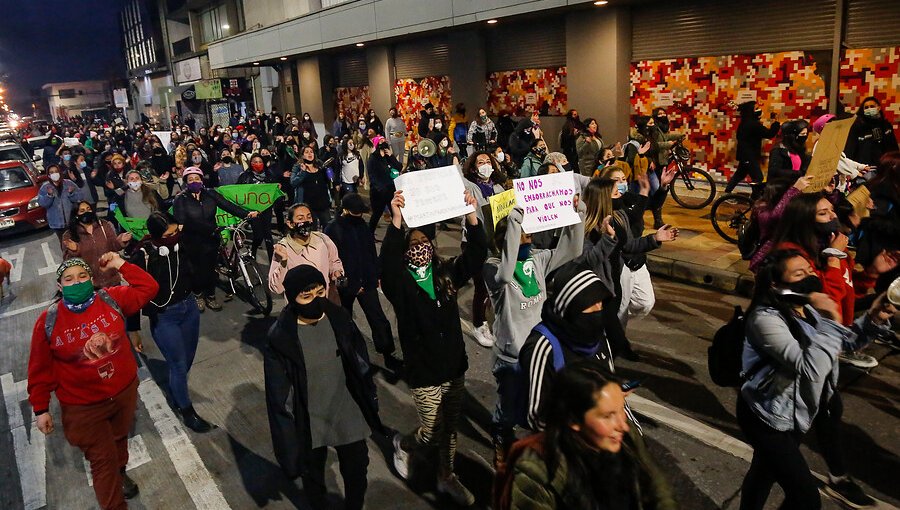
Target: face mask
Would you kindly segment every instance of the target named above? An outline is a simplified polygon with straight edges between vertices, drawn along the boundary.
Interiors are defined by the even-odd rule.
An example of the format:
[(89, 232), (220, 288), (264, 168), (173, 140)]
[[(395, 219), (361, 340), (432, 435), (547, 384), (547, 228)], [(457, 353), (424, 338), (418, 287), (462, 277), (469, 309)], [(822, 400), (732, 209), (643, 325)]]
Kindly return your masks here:
[(809, 303), (808, 294), (822, 292), (823, 288), (821, 280), (815, 275), (810, 275), (799, 281), (784, 285), (785, 288), (799, 295), (790, 295), (780, 296), (779, 298), (787, 303), (799, 306), (805, 305)]
[(80, 222), (84, 224), (88, 224), (92, 223), (96, 221), (96, 214), (92, 211), (88, 211), (78, 215), (77, 217)]
[(669, 120), (666, 118), (661, 118), (657, 120), (657, 124), (662, 132), (668, 132), (669, 128)]
[(131, 181), (127, 183), (128, 186), (131, 190), (136, 191), (140, 189), (142, 185), (143, 184), (139, 181)]
[(399, 116), (397, 112), (392, 112), (391, 115), (392, 118), (396, 118), (399, 117)]
[(761, 118), (763, 113), (762, 110), (755, 110), (754, 113), (757, 118)]
[(64, 155), (63, 156), (63, 161), (67, 162), (71, 160), (71, 155), (67, 154), (66, 154)]
[(493, 167), (489, 164), (484, 164), (477, 167), (479, 176), (485, 179), (489, 178), (493, 172)]
[(314, 222), (312, 221), (305, 222), (301, 222), (297, 223), (290, 229), (293, 236), (307, 238), (311, 233), (313, 228)]
[(266, 164), (271, 160), (271, 156), (267, 154), (266, 155), (262, 155), (261, 157), (263, 160), (264, 164)]
[(496, 157), (497, 161), (501, 163), (504, 162), (505, 158), (505, 153), (501, 152), (497, 153), (495, 157)]
[(620, 194), (625, 194), (628, 190), (628, 184), (624, 182), (619, 182), (621, 183), (617, 183), (616, 187)]
[(307, 139), (310, 138), (311, 134), (308, 132), (304, 132), (303, 135), (303, 137)]
[(222, 158), (222, 162), (228, 165), (232, 164), (233, 162), (233, 158), (229, 156), (223, 156)]
[(86, 281), (62, 287), (62, 294), (64, 301), (71, 304), (79, 305), (88, 301), (93, 295), (95, 291), (93, 284), (90, 280), (86, 280)]
[(449, 146), (449, 141), (445, 139), (440, 142), (441, 147), (445, 148)]
[(366, 125), (364, 123), (360, 123), (359, 125), (359, 129), (365, 129)]
[(202, 156), (193, 156), (192, 158), (192, 162), (196, 164), (200, 164), (202, 161)]
[(408, 264), (418, 267), (423, 267), (431, 263), (433, 256), (433, 247), (429, 242), (425, 242), (408, 249), (405, 254)]
[(520, 245), (517, 255), (517, 260), (522, 261), (526, 260), (530, 255), (532, 247), (532, 243), (525, 243)]
[(832, 235), (840, 230), (840, 224), (837, 219), (833, 219), (826, 223), (815, 222), (815, 228), (817, 232), (820, 236), (825, 237)]
[(481, 115), (480, 118), (482, 121), (486, 121), (488, 118), (489, 117), (485, 114), (486, 115)]
[(264, 167), (264, 163), (262, 162), (254, 161), (256, 162), (251, 163), (251, 168), (252, 166), (253, 171), (258, 173), (263, 171)]
[(311, 120), (310, 119), (310, 117), (308, 116), (304, 116), (304, 120), (307, 121)]
[(83, 169), (87, 167), (87, 163), (83, 161), (78, 164), (78, 165), (80, 169)]
[(869, 118), (877, 118), (879, 115), (879, 109), (876, 105), (875, 107), (869, 107), (864, 109), (864, 115)]
[(546, 150), (548, 149), (541, 147), (536, 147), (533, 152), (542, 159), (546, 154)]
[(61, 179), (61, 175), (58, 173), (51, 173), (50, 175), (49, 173), (49, 177), (53, 182), (57, 182)]
[(324, 298), (320, 297), (315, 297), (310, 303), (304, 304), (300, 304), (295, 301), (291, 303), (291, 308), (293, 312), (300, 317), (308, 319), (320, 319), (324, 313)]
[(442, 123), (435, 123), (434, 126), (435, 130), (441, 130), (442, 128)]
[(585, 343), (594, 341), (601, 337), (605, 329), (602, 311), (598, 311), (587, 313), (580, 313), (571, 321), (572, 327), (579, 340)]
[(806, 143), (808, 137), (806, 136), (798, 136), (796, 139), (798, 144), (801, 145), (802, 145)]
[(186, 185), (186, 189), (191, 193), (199, 193), (202, 191), (203, 187), (203, 183), (202, 182), (198, 182), (194, 181), (196, 182), (191, 182)]

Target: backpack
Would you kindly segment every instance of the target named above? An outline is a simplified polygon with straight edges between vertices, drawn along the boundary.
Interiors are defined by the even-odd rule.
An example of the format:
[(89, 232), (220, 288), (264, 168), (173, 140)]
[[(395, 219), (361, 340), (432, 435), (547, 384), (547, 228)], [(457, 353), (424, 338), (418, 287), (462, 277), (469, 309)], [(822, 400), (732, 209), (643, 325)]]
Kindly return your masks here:
[[(524, 427), (529, 428), (528, 419), (528, 397), (529, 385), (526, 370), (519, 362), (514, 365), (516, 384), (520, 389), (516, 393), (513, 415), (517, 424)], [(543, 323), (539, 323), (532, 331), (538, 332), (548, 340), (552, 348), (552, 362), (554, 371), (559, 372), (565, 365), (565, 360), (560, 342), (557, 338)]]
[(737, 245), (743, 260), (751, 260), (755, 254), (759, 249), (761, 245), (761, 235), (758, 221), (755, 215), (751, 214), (750, 220), (743, 223), (737, 228)]
[[(48, 307), (45, 319), (45, 332), (48, 343), (49, 342), (55, 325), (58, 314), (58, 310), (59, 300), (56, 300)], [(98, 289), (96, 292), (99, 298), (112, 308), (117, 314), (121, 316), (124, 321), (125, 318), (124, 313), (119, 305), (109, 294), (105, 289)]]
[(739, 387), (746, 381), (752, 378), (765, 364), (765, 360), (761, 359), (746, 372), (742, 372), (742, 357), (745, 334), (746, 315), (740, 306), (735, 306), (732, 319), (717, 331), (708, 350), (708, 371), (713, 382), (720, 387)]

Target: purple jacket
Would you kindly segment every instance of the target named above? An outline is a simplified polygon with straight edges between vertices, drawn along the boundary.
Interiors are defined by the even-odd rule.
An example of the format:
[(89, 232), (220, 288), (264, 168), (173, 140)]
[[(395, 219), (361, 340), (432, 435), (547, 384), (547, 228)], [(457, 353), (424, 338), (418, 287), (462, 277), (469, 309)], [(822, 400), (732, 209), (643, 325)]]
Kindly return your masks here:
[(801, 194), (800, 190), (791, 185), (773, 209), (762, 209), (754, 212), (759, 225), (760, 235), (760, 239), (763, 243), (751, 259), (749, 266), (750, 270), (755, 273), (758, 266), (765, 258), (771, 250), (773, 246), (773, 241), (772, 237), (775, 229), (789, 202), (795, 197)]

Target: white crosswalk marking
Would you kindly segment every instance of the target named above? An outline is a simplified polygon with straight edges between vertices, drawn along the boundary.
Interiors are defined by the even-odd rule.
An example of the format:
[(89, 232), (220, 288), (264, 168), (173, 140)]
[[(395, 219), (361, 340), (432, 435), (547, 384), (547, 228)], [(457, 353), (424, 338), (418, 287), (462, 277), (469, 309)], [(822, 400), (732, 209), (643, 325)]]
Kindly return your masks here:
[(47, 242), (42, 242), (41, 246), (46, 263), (46, 266), (38, 269), (38, 275), (47, 275), (45, 274), (55, 273), (59, 265), (56, 261), (51, 251)]
[(0, 254), (0, 258), (4, 258), (12, 265), (12, 269), (10, 273), (10, 282), (15, 283), (21, 280), (24, 265), (25, 247), (22, 247), (12, 255), (8, 252), (5, 251)]
[[(129, 460), (126, 466), (126, 471), (136, 468), (151, 461), (150, 455), (142, 436), (139, 434), (129, 438), (128, 443)], [(93, 486), (92, 476), (89, 462), (84, 458), (84, 466), (87, 477), (88, 485)]]
[(19, 474), (23, 501), (25, 510), (34, 510), (46, 506), (46, 442), (44, 434), (37, 429), (36, 421), (32, 420), (26, 428), (20, 402), (27, 400), (27, 381), (15, 382), (11, 373), (7, 373), (0, 376), (0, 385), (12, 435), (16, 462)]

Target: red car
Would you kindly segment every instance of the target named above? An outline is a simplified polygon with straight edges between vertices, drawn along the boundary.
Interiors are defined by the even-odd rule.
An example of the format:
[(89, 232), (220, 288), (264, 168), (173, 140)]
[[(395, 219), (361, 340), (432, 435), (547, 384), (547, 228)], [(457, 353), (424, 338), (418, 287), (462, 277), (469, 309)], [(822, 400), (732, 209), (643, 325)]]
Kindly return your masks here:
[(38, 205), (37, 197), (40, 186), (45, 178), (38, 179), (23, 163), (16, 161), (0, 163), (0, 236), (10, 233), (41, 228), (47, 225), (45, 210)]

